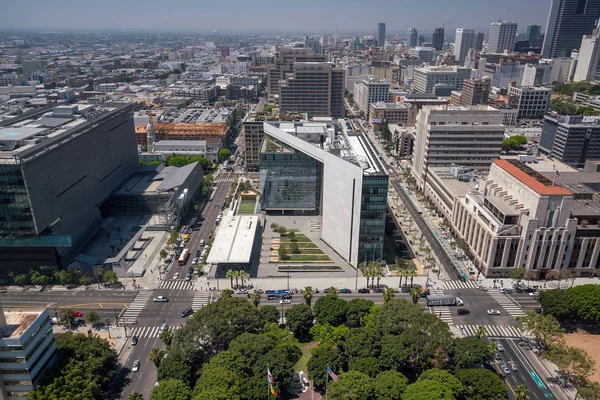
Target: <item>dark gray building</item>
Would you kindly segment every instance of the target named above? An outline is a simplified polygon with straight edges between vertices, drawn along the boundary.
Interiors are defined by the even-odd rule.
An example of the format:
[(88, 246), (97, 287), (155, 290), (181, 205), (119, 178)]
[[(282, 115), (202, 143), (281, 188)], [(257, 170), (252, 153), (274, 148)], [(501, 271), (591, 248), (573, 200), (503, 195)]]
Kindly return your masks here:
[(386, 24), (384, 23), (378, 23), (377, 28), (377, 46), (380, 47), (384, 47), (385, 42), (386, 28)]
[(418, 32), (416, 28), (410, 28), (408, 32), (408, 44), (412, 47), (416, 47), (418, 44)]
[(583, 35), (590, 35), (594, 29), (596, 20), (600, 17), (600, 0), (552, 0), (551, 3), (546, 26), (546, 31), (542, 49), (542, 54), (543, 58), (547, 58), (570, 57), (572, 50), (579, 49)]
[(537, 25), (529, 25), (527, 28), (526, 36), (526, 40), (530, 43), (529, 44), (530, 47), (534, 47), (536, 40), (536, 39), (541, 33), (541, 26)]
[(544, 117), (544, 123), (540, 140), (539, 147), (540, 151), (544, 153), (576, 168), (584, 168), (586, 160), (596, 160), (600, 159), (600, 118), (573, 116), (548, 115)]
[(99, 207), (139, 166), (133, 119), (133, 106), (120, 104), (99, 107), (77, 105), (56, 107), (37, 120), (5, 123), (0, 130), (0, 274), (9, 270), (27, 271), (30, 267), (59, 266), (80, 249), (102, 221)]
[(441, 28), (436, 28), (434, 31), (432, 38), (432, 47), (434, 47), (437, 51), (442, 50), (444, 42), (444, 29), (443, 27)]

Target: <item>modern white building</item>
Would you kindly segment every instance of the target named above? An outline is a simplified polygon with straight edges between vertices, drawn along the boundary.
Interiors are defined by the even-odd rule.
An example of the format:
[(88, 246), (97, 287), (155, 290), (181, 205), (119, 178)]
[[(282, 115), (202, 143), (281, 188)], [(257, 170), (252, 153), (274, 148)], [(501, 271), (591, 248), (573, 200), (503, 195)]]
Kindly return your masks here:
[(487, 53), (502, 53), (506, 52), (510, 53), (513, 51), (516, 38), (517, 28), (517, 23), (510, 21), (499, 21), (491, 23), (488, 40), (488, 44)]
[(435, 49), (432, 47), (414, 47), (409, 50), (409, 53), (410, 57), (418, 58), (420, 60), (424, 62), (428, 62), (429, 63), (433, 61), (433, 56)]
[(564, 58), (557, 58), (553, 59), (551, 65), (552, 65), (551, 70), (550, 82), (556, 82), (560, 84), (568, 83), (572, 82), (577, 67), (578, 59), (562, 57)]
[(573, 78), (574, 82), (596, 79), (600, 79), (600, 53), (599, 49), (600, 45), (600, 26), (597, 26), (592, 34), (583, 36), (577, 59), (577, 66)]
[(413, 86), (414, 90), (419, 93), (432, 93), (434, 86), (440, 84), (449, 86), (453, 86), (457, 90), (461, 90), (463, 85), (463, 80), (471, 77), (471, 68), (466, 67), (448, 66), (427, 66), (425, 67), (415, 68)]
[(550, 88), (540, 87), (526, 87), (508, 86), (509, 105), (510, 105), (518, 110), (517, 117), (519, 119), (526, 119), (541, 118), (547, 111), (550, 101), (552, 91)]
[(57, 355), (55, 340), (47, 310), (4, 311), (0, 305), (0, 400), (27, 400), (29, 392), (33, 391), (39, 384), (47, 368), (55, 362)]
[(102, 84), (98, 84), (94, 85), (94, 91), (105, 93), (108, 93), (115, 92), (117, 88), (117, 84), (115, 83), (100, 83)]
[(390, 96), (389, 92), (390, 82), (386, 80), (382, 80), (375, 78), (368, 78), (355, 83), (354, 94), (354, 100), (358, 107), (362, 111), (367, 115), (369, 112), (369, 107), (371, 103), (382, 102), (388, 102)]
[(523, 73), (523, 77), (521, 82), (521, 86), (539, 86), (548, 85), (550, 82), (550, 78), (551, 74), (552, 64), (548, 63), (543, 64), (526, 64)]
[(470, 50), (475, 48), (475, 44), (476, 34), (473, 29), (457, 28), (456, 33), (454, 48), (454, 54), (457, 61), (458, 65), (464, 65), (465, 59)]
[(252, 263), (253, 256), (259, 256), (253, 252), (255, 245), (259, 223), (258, 216), (225, 215), (222, 220), (216, 231), (216, 236), (207, 259), (207, 263), (211, 265), (211, 276), (219, 275), (222, 271), (218, 269), (245, 268)]
[(374, 66), (358, 65), (347, 65), (344, 67), (345, 73), (345, 89), (354, 94), (355, 83), (359, 82), (366, 79), (367, 80), (370, 78), (374, 78), (375, 70)]

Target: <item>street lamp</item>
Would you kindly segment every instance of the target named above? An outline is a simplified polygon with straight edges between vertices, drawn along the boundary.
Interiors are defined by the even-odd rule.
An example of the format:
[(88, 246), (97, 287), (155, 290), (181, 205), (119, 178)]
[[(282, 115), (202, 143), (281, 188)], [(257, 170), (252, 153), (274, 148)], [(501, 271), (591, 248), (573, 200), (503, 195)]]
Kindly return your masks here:
[(107, 328), (109, 339), (111, 339), (110, 328), (110, 321), (108, 317), (106, 318), (105, 319), (105, 323)]

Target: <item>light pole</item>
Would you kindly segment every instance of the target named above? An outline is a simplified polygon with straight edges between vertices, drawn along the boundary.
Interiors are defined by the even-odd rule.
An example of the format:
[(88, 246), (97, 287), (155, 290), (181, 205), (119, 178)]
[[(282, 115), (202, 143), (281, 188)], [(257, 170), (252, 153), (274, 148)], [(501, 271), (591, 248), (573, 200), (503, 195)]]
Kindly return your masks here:
[(111, 339), (110, 328), (110, 321), (108, 317), (106, 318), (105, 319), (105, 323), (107, 328), (109, 339)]

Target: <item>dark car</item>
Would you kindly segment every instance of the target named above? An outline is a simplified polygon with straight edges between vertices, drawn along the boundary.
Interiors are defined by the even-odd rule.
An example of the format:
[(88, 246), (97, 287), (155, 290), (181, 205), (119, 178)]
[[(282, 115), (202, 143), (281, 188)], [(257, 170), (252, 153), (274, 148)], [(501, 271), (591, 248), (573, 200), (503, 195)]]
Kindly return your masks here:
[(199, 251), (198, 249), (196, 252), (196, 258), (199, 258), (201, 253), (200, 249)]
[(543, 313), (543, 309), (541, 308), (536, 308), (535, 311), (536, 313), (541, 314)]
[(188, 274), (192, 274), (194, 272), (194, 268), (190, 266), (188, 269)]
[(470, 313), (471, 312), (467, 309), (458, 309), (457, 311), (457, 315), (469, 315)]
[(362, 289), (358, 289), (358, 293), (363, 293), (361, 294), (370, 293), (370, 290), (365, 288), (360, 288)]
[(138, 341), (138, 340), (137, 336), (133, 336), (131, 339), (131, 345), (133, 346), (137, 345)]
[(409, 293), (411, 292), (411, 288), (409, 287), (405, 287), (407, 286), (401, 288), (401, 290), (402, 293)]
[(353, 292), (349, 289), (347, 288), (343, 288), (339, 290), (339, 294), (340, 293), (348, 294)]
[(524, 291), (522, 292), (527, 293), (535, 293), (537, 290), (533, 288), (526, 288), (522, 290)]
[(186, 317), (193, 314), (194, 312), (195, 311), (191, 308), (187, 308), (189, 309), (185, 309), (181, 314), (181, 317)]
[(384, 289), (385, 288), (379, 287), (373, 289), (373, 293), (383, 293)]

